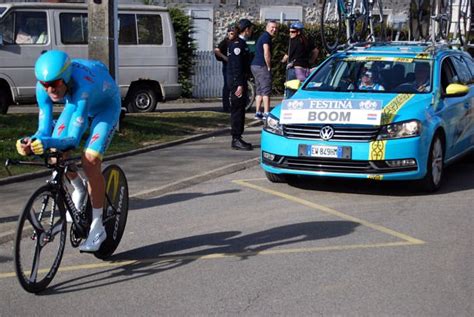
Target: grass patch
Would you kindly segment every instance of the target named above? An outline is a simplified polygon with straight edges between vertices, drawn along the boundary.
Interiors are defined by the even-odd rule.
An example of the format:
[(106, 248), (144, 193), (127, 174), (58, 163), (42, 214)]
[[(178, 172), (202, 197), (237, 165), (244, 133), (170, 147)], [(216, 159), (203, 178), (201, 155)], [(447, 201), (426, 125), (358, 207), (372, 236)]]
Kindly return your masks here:
[[(203, 111), (204, 112), (175, 112), (140, 114), (127, 114), (120, 126), (120, 131), (116, 132), (108, 149), (105, 156), (120, 153), (144, 147), (155, 144), (163, 143), (175, 140), (188, 136), (211, 131), (229, 126), (229, 114)], [(0, 115), (0, 142), (1, 164), (3, 164), (7, 158), (18, 159), (22, 158), (16, 151), (15, 144), (17, 139), (23, 136), (29, 136), (35, 133), (37, 126), (37, 114), (10, 114), (6, 115)], [(15, 166), (11, 168), (12, 175), (16, 175), (37, 170), (37, 168)], [(0, 178), (4, 178), (8, 175), (5, 169), (0, 167)], [(85, 133), (83, 142), (88, 137), (88, 133)]]

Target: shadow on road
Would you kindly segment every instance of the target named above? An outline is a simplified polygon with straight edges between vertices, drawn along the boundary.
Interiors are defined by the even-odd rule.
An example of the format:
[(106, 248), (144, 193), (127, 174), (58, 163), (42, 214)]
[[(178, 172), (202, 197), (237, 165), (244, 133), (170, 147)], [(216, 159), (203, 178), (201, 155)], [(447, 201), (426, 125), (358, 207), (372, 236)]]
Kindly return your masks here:
[(360, 223), (345, 221), (325, 221), (323, 222), (309, 222), (287, 225), (241, 236), (241, 231), (228, 231), (192, 236), (174, 240), (160, 242), (120, 253), (111, 257), (108, 261), (135, 261), (131, 264), (120, 266), (86, 275), (52, 286), (40, 295), (49, 295), (66, 293), (112, 285), (155, 274), (191, 263), (205, 256), (216, 255), (225, 255), (234, 256), (244, 260), (257, 255), (263, 251), (282, 246), (305, 242), (332, 238), (351, 234)]
[(155, 198), (147, 199), (134, 198), (129, 207), (129, 210), (136, 210), (159, 206), (167, 205), (186, 201), (203, 197), (229, 194), (233, 194), (241, 191), (234, 189), (232, 190), (226, 190), (210, 193), (179, 193), (169, 194)]
[(466, 158), (459, 162), (446, 168), (441, 189), (434, 193), (428, 193), (422, 190), (417, 182), (413, 181), (379, 181), (363, 179), (357, 179), (314, 177), (291, 177), (288, 183), (289, 185), (303, 190), (335, 192), (368, 195), (399, 196), (418, 196), (434, 194), (445, 194), (473, 189), (474, 187), (474, 164)]

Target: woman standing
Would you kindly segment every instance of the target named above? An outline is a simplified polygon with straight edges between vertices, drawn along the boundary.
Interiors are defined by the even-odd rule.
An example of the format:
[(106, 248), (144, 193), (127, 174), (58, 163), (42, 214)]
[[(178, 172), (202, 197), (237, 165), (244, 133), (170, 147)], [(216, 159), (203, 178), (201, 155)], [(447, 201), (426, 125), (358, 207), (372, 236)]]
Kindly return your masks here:
[[(304, 25), (300, 22), (295, 22), (290, 25), (290, 37), (288, 53), (283, 56), (281, 63), (287, 63), (287, 81), (294, 79), (299, 79), (302, 83), (310, 73), (310, 65), (314, 63), (320, 51), (311, 44), (303, 33)], [(287, 89), (285, 93), (286, 98), (289, 98), (295, 92)]]

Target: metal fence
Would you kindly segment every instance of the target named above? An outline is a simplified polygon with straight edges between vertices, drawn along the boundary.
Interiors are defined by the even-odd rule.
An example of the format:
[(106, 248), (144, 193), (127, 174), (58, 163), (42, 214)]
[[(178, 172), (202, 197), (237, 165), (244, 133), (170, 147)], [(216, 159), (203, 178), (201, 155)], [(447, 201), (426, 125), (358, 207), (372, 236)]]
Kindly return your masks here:
[(194, 98), (213, 98), (222, 96), (223, 79), (222, 72), (222, 63), (216, 60), (213, 51), (197, 51), (195, 58), (194, 73), (191, 79), (193, 87), (192, 90), (192, 94)]

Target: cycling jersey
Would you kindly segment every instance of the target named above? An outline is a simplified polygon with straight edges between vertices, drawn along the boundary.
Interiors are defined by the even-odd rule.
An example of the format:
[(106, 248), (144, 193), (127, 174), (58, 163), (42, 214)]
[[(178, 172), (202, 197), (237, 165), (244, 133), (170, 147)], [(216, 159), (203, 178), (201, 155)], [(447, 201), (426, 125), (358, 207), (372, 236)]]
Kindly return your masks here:
[(39, 110), (39, 118), (38, 131), (30, 138), (40, 138), (44, 148), (56, 148), (60, 150), (64, 150), (78, 146), (84, 133), (91, 121), (90, 136), (86, 142), (85, 151), (101, 158), (109, 144), (120, 116), (121, 106), (120, 91), (114, 80), (110, 75), (105, 65), (98, 61), (73, 59), (71, 64), (72, 70), (71, 80), (68, 84), (68, 90), (62, 101), (65, 103), (64, 110), (53, 127), (53, 103), (42, 85), (38, 82), (36, 86), (36, 94)]

